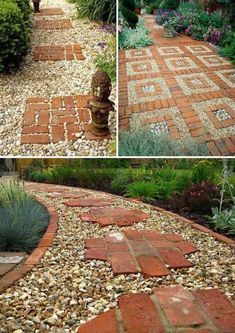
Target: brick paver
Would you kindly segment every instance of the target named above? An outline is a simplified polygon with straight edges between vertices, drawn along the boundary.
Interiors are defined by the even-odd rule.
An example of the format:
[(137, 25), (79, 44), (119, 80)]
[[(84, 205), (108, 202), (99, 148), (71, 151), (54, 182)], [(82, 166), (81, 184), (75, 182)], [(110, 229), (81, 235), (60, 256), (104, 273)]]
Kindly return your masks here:
[(90, 113), (87, 108), (87, 104), (91, 97), (87, 95), (83, 95), (81, 96), (69, 96), (46, 98), (40, 97), (35, 97), (27, 99), (26, 104), (26, 109), (23, 118), (21, 142), (23, 144), (41, 144), (56, 143), (60, 141), (75, 141), (77, 138), (76, 133), (84, 131), (84, 127), (90, 120)]
[[(218, 289), (204, 290), (202, 289), (191, 292), (186, 290), (182, 287), (162, 287), (154, 289), (154, 293), (150, 295), (144, 293), (134, 294), (129, 294), (122, 296), (118, 299), (118, 308), (110, 310), (102, 314), (78, 328), (78, 333), (102, 332), (109, 333), (162, 333), (166, 332), (189, 333), (212, 333), (216, 332), (231, 333), (235, 331), (235, 307)], [(211, 311), (205, 310), (208, 304), (212, 307)]]
[[(186, 268), (194, 265), (189, 260), (185, 258), (185, 254), (196, 252), (197, 248), (188, 242), (183, 240), (178, 234), (176, 238), (174, 238), (174, 234), (161, 234), (153, 230), (141, 231), (131, 230), (127, 230), (122, 233), (110, 233), (104, 238), (88, 239), (85, 243), (86, 252), (84, 258), (89, 259), (110, 260), (114, 274), (133, 273), (142, 272), (145, 278), (157, 276), (163, 276), (171, 274), (171, 271), (167, 268)], [(182, 251), (182, 243), (188, 246), (187, 251)]]
[(68, 201), (64, 203), (66, 206), (73, 207), (88, 207), (92, 206), (97, 207), (110, 205), (112, 204), (112, 200), (106, 200), (94, 198), (89, 197), (91, 198), (84, 198)]
[(201, 142), (206, 142), (211, 155), (235, 155), (235, 70), (230, 62), (226, 59), (218, 56), (215, 49), (210, 45), (201, 41), (196, 41), (184, 35), (173, 39), (163, 38), (163, 30), (154, 22), (154, 18), (149, 18), (146, 14), (145, 22), (150, 31), (154, 44), (143, 49), (133, 50), (120, 50), (119, 55), (119, 105), (120, 129), (129, 130), (137, 126), (149, 126), (156, 135), (163, 134), (168, 135), (173, 139), (188, 139), (193, 138)]
[(77, 44), (72, 44), (74, 45), (54, 45), (36, 46), (33, 53), (33, 60), (36, 61), (47, 61), (76, 60), (83, 60), (85, 59), (82, 53), (81, 45)]
[(39, 13), (35, 13), (33, 14), (37, 17), (38, 16), (51, 16), (60, 15), (64, 15), (64, 11), (60, 8), (55, 7), (57, 8), (44, 8), (40, 9), (40, 12)]
[(70, 19), (51, 20), (49, 20), (43, 19), (45, 20), (36, 20), (35, 23), (35, 27), (36, 29), (49, 30), (66, 29), (72, 28), (72, 24), (70, 20)]
[[(93, 209), (88, 212), (90, 213), (85, 213), (81, 215), (81, 220), (85, 222), (99, 223), (102, 226), (112, 225), (125, 226), (132, 225), (135, 223), (141, 222), (148, 218), (150, 216), (149, 215), (140, 210), (134, 209), (129, 209), (118, 207), (105, 207), (107, 208)], [(88, 200), (84, 203), (89, 203), (89, 198)], [(85, 204), (84, 206), (90, 206), (86, 204)], [(92, 206), (94, 206), (93, 203)], [(111, 201), (110, 204), (112, 203)]]

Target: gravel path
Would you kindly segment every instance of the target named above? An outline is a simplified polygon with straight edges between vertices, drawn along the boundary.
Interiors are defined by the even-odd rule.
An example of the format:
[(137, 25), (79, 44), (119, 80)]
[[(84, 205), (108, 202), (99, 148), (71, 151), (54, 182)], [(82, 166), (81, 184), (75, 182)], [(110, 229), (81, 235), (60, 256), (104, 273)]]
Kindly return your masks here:
[(84, 262), (84, 240), (93, 237), (102, 237), (110, 231), (119, 231), (123, 228), (112, 226), (101, 228), (97, 224), (87, 223), (82, 223), (78, 215), (89, 210), (88, 208), (69, 208), (63, 204), (64, 199), (49, 199), (44, 192), (38, 195), (45, 199), (57, 209), (59, 216), (59, 230), (52, 247), (46, 253), (44, 257), (37, 266), (24, 278), (20, 280), (13, 286), (0, 295), (0, 333), (16, 332), (14, 333), (27, 332), (76, 332), (77, 327), (110, 307), (115, 307), (119, 296), (128, 292), (139, 292), (143, 291), (151, 293), (152, 287), (177, 285), (181, 285), (188, 289), (217, 287), (228, 296), (234, 295), (235, 266), (233, 250), (223, 243), (216, 241), (209, 235), (202, 233), (168, 215), (152, 211), (147, 205), (125, 202), (122, 198), (87, 190), (97, 198), (111, 198), (114, 206), (142, 209), (146, 213), (150, 214), (150, 218), (144, 222), (138, 223), (131, 227), (139, 230), (152, 229), (165, 233), (177, 233), (195, 245), (199, 251), (187, 257), (195, 264), (193, 268), (172, 270), (173, 275), (161, 278), (153, 278), (145, 280), (141, 274), (120, 275), (114, 276), (109, 263), (93, 260)]
[[(110, 143), (115, 139), (115, 127), (116, 119), (115, 112), (110, 113), (110, 123), (112, 135), (112, 140), (105, 140), (101, 142), (90, 141), (86, 141), (85, 137), (81, 137), (78, 142), (62, 142), (54, 144), (44, 145), (21, 145), (20, 141), (22, 114), (24, 112), (26, 99), (30, 97), (46, 97), (89, 94), (92, 75), (95, 73), (96, 69), (93, 63), (94, 58), (103, 50), (96, 43), (107, 41), (110, 35), (105, 32), (100, 30), (98, 24), (87, 21), (77, 19), (77, 11), (74, 4), (70, 4), (65, 0), (41, 0), (41, 7), (46, 8), (58, 7), (63, 9), (65, 14), (61, 16), (50, 16), (48, 19), (58, 20), (56, 19), (70, 18), (72, 22), (73, 28), (62, 30), (42, 30), (32, 29), (31, 43), (32, 47), (36, 46), (52, 44), (72, 44), (74, 43), (82, 45), (85, 61), (32, 62), (32, 52), (29, 52), (19, 71), (11, 75), (0, 74), (0, 155), (23, 155), (27, 156), (60, 155), (72, 156), (84, 154), (84, 155), (105, 156), (110, 154)], [(116, 95), (116, 88), (114, 84), (112, 95), (112, 100), (115, 101)], [(37, 21), (46, 18), (38, 16)], [(32, 20), (36, 19), (32, 15)]]

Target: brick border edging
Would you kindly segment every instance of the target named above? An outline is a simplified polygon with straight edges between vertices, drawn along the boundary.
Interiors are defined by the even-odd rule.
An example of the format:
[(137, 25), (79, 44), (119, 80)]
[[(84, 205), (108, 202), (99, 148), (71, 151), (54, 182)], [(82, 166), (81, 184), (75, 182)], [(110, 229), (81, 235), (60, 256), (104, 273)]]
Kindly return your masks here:
[(44, 255), (47, 250), (51, 245), (57, 232), (58, 226), (58, 214), (55, 208), (47, 203), (39, 197), (35, 196), (35, 200), (46, 207), (48, 211), (50, 218), (49, 223), (47, 229), (44, 234), (37, 246), (30, 255), (24, 263), (20, 265), (19, 269), (14, 269), (5, 274), (0, 280), (0, 292), (3, 292), (7, 288), (23, 277), (36, 266)]

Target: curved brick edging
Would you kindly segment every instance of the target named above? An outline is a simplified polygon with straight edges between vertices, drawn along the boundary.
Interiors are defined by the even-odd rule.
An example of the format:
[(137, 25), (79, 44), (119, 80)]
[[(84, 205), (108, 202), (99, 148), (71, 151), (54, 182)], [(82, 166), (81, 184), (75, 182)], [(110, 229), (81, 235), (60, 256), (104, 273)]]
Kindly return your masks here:
[(48, 248), (50, 247), (57, 232), (58, 226), (58, 215), (56, 209), (40, 198), (35, 195), (35, 200), (46, 207), (50, 216), (50, 220), (46, 231), (37, 246), (30, 255), (24, 263), (20, 265), (19, 269), (14, 269), (5, 274), (0, 280), (0, 292), (2, 292), (13, 284), (17, 281), (22, 278), (38, 264), (40, 260), (44, 255)]

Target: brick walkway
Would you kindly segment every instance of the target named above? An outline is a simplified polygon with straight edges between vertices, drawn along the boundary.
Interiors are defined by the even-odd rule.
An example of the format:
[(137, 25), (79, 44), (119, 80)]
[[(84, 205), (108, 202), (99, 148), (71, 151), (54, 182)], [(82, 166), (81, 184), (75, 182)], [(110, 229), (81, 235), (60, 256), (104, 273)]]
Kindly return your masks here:
[(181, 287), (163, 287), (161, 288), (155, 288), (153, 294), (149, 295), (144, 293), (134, 294), (128, 294), (120, 297), (118, 301), (118, 308), (109, 310), (79, 328), (77, 333), (124, 333), (171, 333), (175, 332), (180, 333), (214, 333), (216, 332), (231, 333), (235, 331), (235, 307), (218, 289), (203, 290), (201, 289), (190, 292)]
[(183, 35), (178, 38), (168, 39), (163, 37), (163, 30), (155, 24), (153, 16), (145, 15), (145, 22), (150, 31), (154, 44), (143, 49), (134, 50), (121, 50), (119, 54), (119, 101), (120, 129), (129, 130), (134, 126), (143, 126), (148, 125), (157, 134), (167, 134), (174, 139), (185, 139), (194, 138), (201, 142), (206, 142), (211, 155), (230, 155), (235, 154), (235, 71), (230, 62), (223, 58), (218, 56), (214, 48), (208, 44), (201, 41), (196, 41)]
[(112, 204), (112, 200), (105, 200), (93, 198), (85, 198), (83, 199), (79, 199), (66, 202), (64, 203), (69, 207), (88, 207), (92, 206), (97, 207), (110, 205)]
[(83, 60), (85, 59), (82, 53), (81, 47), (78, 43), (73, 45), (55, 45), (41, 46), (35, 47), (33, 54), (33, 60), (36, 61), (59, 61), (66, 60), (68, 61), (73, 60)]
[(35, 23), (35, 28), (38, 29), (54, 30), (61, 29), (68, 29), (72, 28), (72, 24), (70, 20), (71, 19), (63, 19), (53, 20), (49, 20), (43, 19), (45, 20), (36, 20)]
[(38, 15), (39, 17), (42, 16), (51, 16), (60, 15), (64, 15), (64, 13), (62, 9), (60, 8), (42, 8), (39, 13), (35, 13), (36, 18)]
[(196, 247), (183, 239), (181, 236), (174, 234), (161, 234), (152, 230), (139, 231), (135, 230), (127, 230), (122, 233), (110, 233), (104, 238), (96, 238), (86, 240), (85, 245), (86, 250), (85, 259), (110, 260), (114, 274), (133, 273), (137, 273), (141, 272), (145, 278), (165, 276), (171, 274), (171, 271), (167, 268), (187, 268), (193, 266), (191, 262), (183, 256), (197, 251)]
[[(117, 207), (107, 207), (109, 208), (92, 209), (89, 213), (85, 213), (81, 215), (81, 220), (85, 222), (88, 222), (97, 223), (104, 227), (105, 226), (110, 225), (127, 226), (132, 225), (135, 223), (141, 222), (148, 218), (150, 216), (149, 215), (140, 210), (134, 209), (128, 209)], [(90, 199), (86, 199), (86, 203), (89, 202)], [(94, 206), (93, 203), (92, 206)], [(89, 205), (84, 205), (87, 206)]]

